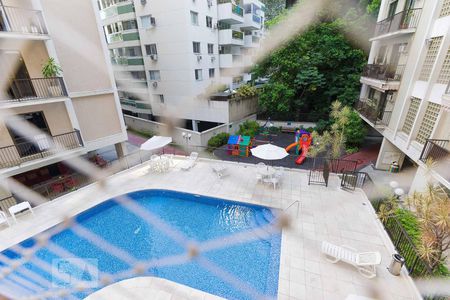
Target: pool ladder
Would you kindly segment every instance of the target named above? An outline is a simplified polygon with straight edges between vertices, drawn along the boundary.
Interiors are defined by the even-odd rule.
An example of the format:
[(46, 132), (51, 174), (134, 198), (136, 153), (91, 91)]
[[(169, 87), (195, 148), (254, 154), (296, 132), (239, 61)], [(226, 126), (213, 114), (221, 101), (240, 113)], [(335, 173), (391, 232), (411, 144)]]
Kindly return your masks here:
[(282, 210), (285, 212), (289, 209), (295, 205), (297, 206), (296, 217), (297, 219), (299, 215), (300, 204), (301, 204), (299, 200), (295, 200), (297, 201), (292, 202), (289, 206)]

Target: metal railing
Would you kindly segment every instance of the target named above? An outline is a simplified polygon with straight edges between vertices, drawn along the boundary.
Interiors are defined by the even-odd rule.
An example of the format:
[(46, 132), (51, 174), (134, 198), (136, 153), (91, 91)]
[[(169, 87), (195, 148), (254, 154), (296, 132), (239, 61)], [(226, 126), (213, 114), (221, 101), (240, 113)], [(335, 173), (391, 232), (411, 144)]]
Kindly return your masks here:
[(388, 126), (392, 115), (392, 111), (387, 111), (383, 109), (385, 108), (375, 106), (370, 104), (369, 99), (365, 99), (358, 101), (356, 104), (356, 110), (368, 120), (375, 126), (379, 125), (384, 126)]
[(387, 81), (399, 81), (403, 74), (406, 65), (397, 65), (397, 66), (386, 64), (385, 65), (379, 64), (369, 64), (364, 67), (362, 75), (364, 77)]
[(25, 141), (13, 145), (0, 148), (0, 168), (6, 168), (20, 165), (25, 162), (43, 158), (53, 155), (56, 152), (61, 152), (82, 147), (83, 144), (79, 130), (75, 130), (70, 132), (49, 137), (45, 135), (35, 136), (33, 141)]
[(0, 6), (0, 31), (14, 32), (28, 34), (34, 34), (39, 35), (48, 33), (47, 31), (41, 11), (9, 6)]
[(232, 4), (231, 8), (232, 12), (233, 13), (242, 17), (244, 13), (244, 9), (240, 6), (236, 4), (235, 4), (230, 0), (218, 0), (217, 3), (220, 4), (225, 4), (230, 3)]
[(448, 158), (450, 154), (450, 153), (447, 149), (448, 146), (450, 141), (449, 140), (435, 139), (427, 139), (421, 153), (420, 158), (421, 162), (425, 162), (430, 158), (431, 158), (435, 161), (437, 161)]
[(32, 100), (52, 98), (60, 97), (64, 97), (68, 95), (64, 82), (62, 77), (54, 77), (52, 78), (42, 78), (20, 79), (12, 79), (9, 83), (9, 88), (7, 91), (11, 99), (0, 99), (0, 101), (15, 102), (20, 102)]
[(377, 23), (375, 30), (375, 36), (377, 36), (393, 32), (404, 29), (416, 28), (419, 22), (422, 9), (420, 7), (415, 9), (411, 9), (400, 12)]

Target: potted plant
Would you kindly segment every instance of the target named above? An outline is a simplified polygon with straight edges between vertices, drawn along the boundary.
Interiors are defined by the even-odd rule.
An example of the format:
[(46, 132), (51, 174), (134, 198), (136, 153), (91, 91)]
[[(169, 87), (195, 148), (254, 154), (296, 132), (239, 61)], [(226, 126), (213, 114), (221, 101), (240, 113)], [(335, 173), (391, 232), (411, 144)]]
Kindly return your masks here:
[(42, 66), (42, 73), (44, 77), (45, 78), (50, 79), (49, 82), (48, 91), (50, 95), (55, 96), (60, 96), (64, 93), (62, 93), (62, 89), (59, 83), (59, 79), (55, 77), (61, 76), (60, 75), (62, 70), (60, 66), (56, 63), (54, 58), (50, 57), (46, 63)]

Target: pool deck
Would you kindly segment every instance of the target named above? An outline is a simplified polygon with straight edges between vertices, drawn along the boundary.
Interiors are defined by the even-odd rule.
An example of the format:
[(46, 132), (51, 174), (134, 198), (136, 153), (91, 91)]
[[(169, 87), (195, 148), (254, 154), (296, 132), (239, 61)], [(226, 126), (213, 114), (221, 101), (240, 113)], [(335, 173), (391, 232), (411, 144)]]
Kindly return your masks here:
[[(0, 231), (0, 251), (49, 228), (95, 205), (115, 196), (137, 190), (154, 188), (180, 191), (284, 209), (297, 200), (301, 202), (299, 217), (295, 218), (295, 204), (287, 211), (294, 217), (289, 229), (283, 229), (279, 280), (278, 299), (343, 299), (352, 294), (378, 299), (404, 300), (409, 299), (421, 299), (404, 269), (400, 277), (392, 276), (386, 268), (395, 249), (383, 229), (365, 195), (360, 191), (351, 193), (339, 189), (339, 178), (331, 174), (328, 187), (307, 185), (307, 172), (300, 170), (286, 170), (280, 188), (275, 190), (270, 186), (258, 184), (255, 176), (257, 167), (247, 164), (200, 159), (190, 171), (182, 171), (177, 166), (185, 158), (175, 157), (175, 165), (169, 172), (161, 174), (150, 172), (148, 162), (109, 177), (105, 185), (93, 184), (35, 208), (35, 215), (25, 214), (18, 217), (18, 223)], [(332, 264), (326, 261), (320, 253), (320, 244), (324, 240), (340, 245), (348, 245), (361, 251), (379, 251), (382, 256), (382, 263), (377, 268), (377, 278), (367, 279), (361, 276), (354, 267), (342, 263)], [(210, 169), (216, 162), (226, 166), (229, 175), (220, 180)], [(174, 294), (172, 298), (163, 299), (184, 299)], [(199, 295), (197, 299), (208, 299)]]

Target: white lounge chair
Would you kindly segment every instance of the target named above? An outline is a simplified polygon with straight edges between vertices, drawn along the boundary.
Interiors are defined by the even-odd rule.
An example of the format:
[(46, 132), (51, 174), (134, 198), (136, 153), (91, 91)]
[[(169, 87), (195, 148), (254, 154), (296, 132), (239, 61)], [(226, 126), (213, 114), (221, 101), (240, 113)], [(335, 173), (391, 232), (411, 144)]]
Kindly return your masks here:
[(195, 164), (198, 157), (198, 153), (196, 152), (192, 152), (187, 160), (183, 162), (182, 163), (180, 166), (181, 169), (185, 171), (186, 171), (192, 168)]
[(359, 273), (363, 276), (367, 278), (372, 278), (376, 276), (376, 268), (375, 266), (381, 264), (381, 256), (379, 252), (368, 252), (358, 253), (355, 249), (348, 246), (339, 246), (323, 241), (322, 244), (321, 250), (324, 255), (326, 255), (328, 261), (332, 263), (336, 263), (340, 261), (350, 264), (356, 267)]
[(34, 216), (34, 212), (29, 202), (25, 201), (12, 206), (8, 209), (14, 221), (17, 222), (17, 220), (15, 214), (19, 213), (25, 210), (30, 210), (30, 211)]
[(6, 214), (2, 211), (0, 211), (0, 224), (6, 223), (7, 224), (9, 225), (7, 226), (11, 226), (11, 224), (10, 224)]

